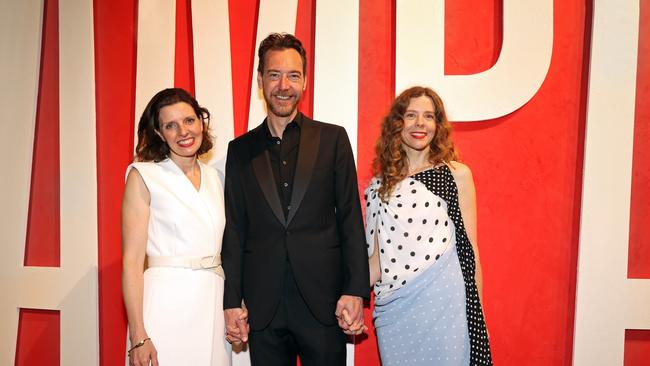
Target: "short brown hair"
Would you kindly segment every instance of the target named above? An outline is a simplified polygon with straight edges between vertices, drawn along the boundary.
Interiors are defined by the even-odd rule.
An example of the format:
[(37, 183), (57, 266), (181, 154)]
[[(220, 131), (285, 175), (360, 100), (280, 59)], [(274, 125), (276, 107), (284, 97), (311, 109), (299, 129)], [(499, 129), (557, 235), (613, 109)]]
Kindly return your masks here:
[(265, 56), (268, 51), (288, 49), (293, 49), (297, 51), (302, 59), (303, 67), (303, 75), (306, 75), (307, 61), (306, 52), (300, 40), (291, 34), (285, 33), (271, 33), (261, 42), (258, 51), (258, 57), (259, 59), (257, 71), (263, 74), (265, 62)]
[(210, 112), (205, 108), (200, 106), (194, 97), (182, 88), (168, 88), (157, 93), (148, 103), (139, 121), (137, 134), (138, 138), (136, 149), (136, 161), (151, 161), (158, 162), (166, 159), (169, 155), (170, 149), (166, 142), (155, 131), (160, 132), (160, 126), (159, 115), (160, 111), (163, 107), (182, 102), (189, 104), (193, 109), (196, 115), (201, 121), (203, 125), (202, 142), (197, 152), (197, 157), (209, 151), (213, 145), (209, 130), (209, 126)]

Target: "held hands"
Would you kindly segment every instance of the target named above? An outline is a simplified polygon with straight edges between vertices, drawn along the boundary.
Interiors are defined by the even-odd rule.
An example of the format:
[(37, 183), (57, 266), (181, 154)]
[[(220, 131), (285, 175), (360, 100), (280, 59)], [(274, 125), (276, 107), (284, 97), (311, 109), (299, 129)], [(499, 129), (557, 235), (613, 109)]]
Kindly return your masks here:
[(367, 330), (367, 328), (364, 323), (363, 302), (361, 297), (346, 295), (342, 295), (340, 299), (338, 300), (335, 313), (339, 325), (345, 334), (352, 335), (357, 335)]
[(142, 345), (138, 346), (139, 343), (134, 346), (129, 352), (129, 362), (130, 366), (159, 366), (157, 356), (157, 352), (151, 340), (147, 339)]
[(225, 309), (224, 312), (226, 331), (226, 339), (230, 344), (238, 345), (248, 340), (249, 327), (248, 322), (248, 313), (246, 307), (238, 308)]

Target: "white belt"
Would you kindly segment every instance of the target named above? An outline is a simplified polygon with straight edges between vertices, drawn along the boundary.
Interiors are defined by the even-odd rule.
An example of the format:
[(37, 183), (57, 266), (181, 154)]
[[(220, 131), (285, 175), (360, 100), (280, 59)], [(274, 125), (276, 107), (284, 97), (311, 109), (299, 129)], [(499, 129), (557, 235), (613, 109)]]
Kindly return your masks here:
[(206, 270), (211, 271), (223, 278), (225, 277), (221, 263), (220, 255), (216, 254), (216, 255), (200, 257), (184, 257), (162, 256), (151, 256), (147, 257), (148, 263), (148, 267), (169, 267), (186, 268), (196, 270)]

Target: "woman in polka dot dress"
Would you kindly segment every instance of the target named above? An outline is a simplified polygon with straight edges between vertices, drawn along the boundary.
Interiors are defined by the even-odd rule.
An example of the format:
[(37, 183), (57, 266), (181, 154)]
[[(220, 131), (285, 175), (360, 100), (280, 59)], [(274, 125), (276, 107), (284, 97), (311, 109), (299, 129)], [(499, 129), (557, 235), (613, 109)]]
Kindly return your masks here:
[(491, 354), (481, 304), (481, 272), (476, 241), (476, 203), (474, 186), (470, 168), (456, 161), (457, 155), (450, 137), (451, 126), (446, 117), (443, 104), (439, 96), (429, 88), (413, 87), (405, 91), (396, 98), (382, 124), (373, 167), (375, 176), (366, 191), (366, 237), (368, 243), (371, 281), (376, 295), (374, 317), (383, 366), (400, 365), (492, 365)]

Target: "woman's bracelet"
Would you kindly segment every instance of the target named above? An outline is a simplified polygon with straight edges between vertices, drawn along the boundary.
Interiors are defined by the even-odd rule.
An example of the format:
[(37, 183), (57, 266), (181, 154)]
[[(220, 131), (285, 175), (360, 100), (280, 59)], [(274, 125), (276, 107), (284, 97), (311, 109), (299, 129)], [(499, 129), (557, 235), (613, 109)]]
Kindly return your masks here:
[(134, 345), (128, 350), (127, 355), (130, 355), (130, 352), (137, 348), (142, 347), (146, 342), (150, 340), (149, 336), (136, 344)]

